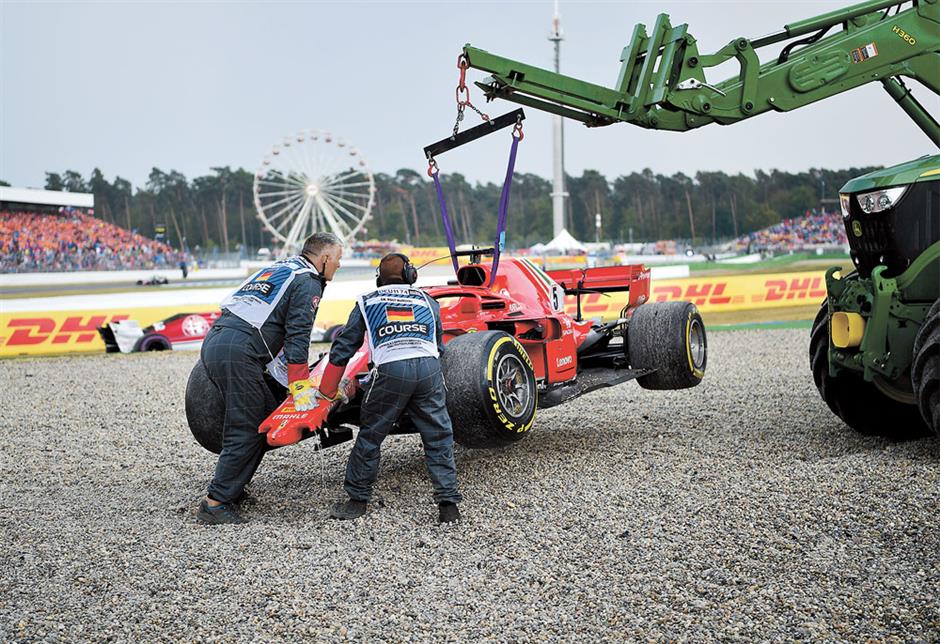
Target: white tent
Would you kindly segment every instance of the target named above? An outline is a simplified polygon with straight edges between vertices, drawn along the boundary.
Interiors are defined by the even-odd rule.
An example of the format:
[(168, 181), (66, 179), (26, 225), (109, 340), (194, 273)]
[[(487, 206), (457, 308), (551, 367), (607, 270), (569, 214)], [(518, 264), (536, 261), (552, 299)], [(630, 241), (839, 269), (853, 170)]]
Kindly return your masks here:
[(563, 229), (555, 238), (545, 245), (543, 252), (554, 252), (567, 253), (575, 251), (586, 252), (587, 250), (585, 246), (574, 238), (566, 229)]

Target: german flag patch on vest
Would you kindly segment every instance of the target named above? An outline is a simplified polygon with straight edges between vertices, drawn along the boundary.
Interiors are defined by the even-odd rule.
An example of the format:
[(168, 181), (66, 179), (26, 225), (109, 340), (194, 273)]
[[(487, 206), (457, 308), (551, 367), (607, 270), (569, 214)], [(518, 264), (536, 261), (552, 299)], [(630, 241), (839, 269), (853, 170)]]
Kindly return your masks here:
[(386, 308), (386, 316), (388, 322), (411, 322), (415, 321), (414, 311), (412, 307), (408, 306), (391, 306), (391, 305)]

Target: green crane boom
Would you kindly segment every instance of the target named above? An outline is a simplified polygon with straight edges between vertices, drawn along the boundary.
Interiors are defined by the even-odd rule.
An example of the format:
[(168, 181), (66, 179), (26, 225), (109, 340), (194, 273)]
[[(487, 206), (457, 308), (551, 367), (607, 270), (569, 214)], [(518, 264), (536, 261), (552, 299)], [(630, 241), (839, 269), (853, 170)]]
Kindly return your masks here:
[[(701, 55), (687, 25), (672, 26), (667, 14), (660, 14), (651, 30), (638, 23), (622, 54), (620, 73), (612, 89), (491, 54), (468, 44), (463, 49), (470, 66), (492, 74), (477, 84), (489, 99), (499, 97), (596, 126), (622, 121), (653, 129), (683, 131), (714, 123), (727, 125), (770, 111), (790, 111), (877, 80), (936, 145), (940, 147), (940, 124), (912, 95), (900, 77), (914, 78), (940, 96), (940, 0), (873, 0), (784, 26), (783, 31), (757, 39), (737, 38), (713, 54)], [(733, 59), (737, 60), (741, 69), (736, 77), (710, 84), (704, 70)], [(775, 59), (761, 65), (757, 49), (790, 40)]]

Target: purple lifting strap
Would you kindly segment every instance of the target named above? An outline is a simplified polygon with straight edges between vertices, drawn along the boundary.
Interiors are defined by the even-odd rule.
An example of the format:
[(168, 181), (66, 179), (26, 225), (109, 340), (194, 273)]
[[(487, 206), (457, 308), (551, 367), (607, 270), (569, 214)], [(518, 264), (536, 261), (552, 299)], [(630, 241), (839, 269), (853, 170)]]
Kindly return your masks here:
[(520, 137), (512, 136), (513, 140), (510, 153), (509, 160), (499, 203), (498, 221), (497, 225), (492, 268), (488, 288), (492, 287), (497, 273), (501, 250), (503, 245), (508, 216), (508, 206), (518, 144), (521, 139), (521, 134)]
[(447, 211), (446, 204), (439, 178), (439, 173), (436, 169), (431, 174), (435, 184), (436, 190), (438, 196), (442, 219), (454, 269), (456, 274), (459, 268), (456, 253), (456, 245), (449, 216)]

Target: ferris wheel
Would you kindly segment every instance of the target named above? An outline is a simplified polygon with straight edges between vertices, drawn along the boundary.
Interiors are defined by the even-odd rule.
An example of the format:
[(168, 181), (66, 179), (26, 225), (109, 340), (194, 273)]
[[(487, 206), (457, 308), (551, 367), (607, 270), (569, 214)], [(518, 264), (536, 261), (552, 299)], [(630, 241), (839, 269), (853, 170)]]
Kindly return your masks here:
[(374, 203), (375, 186), (373, 177), (360, 153), (345, 142), (329, 133), (316, 130), (303, 130), (276, 144), (264, 158), (254, 178), (254, 201), (258, 216), (268, 230), (283, 243), (286, 253), (297, 252), (306, 237), (315, 232), (330, 231), (348, 243), (363, 229)]

